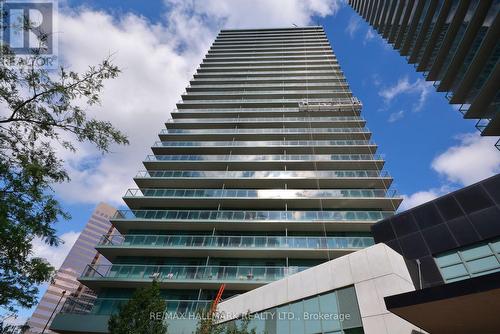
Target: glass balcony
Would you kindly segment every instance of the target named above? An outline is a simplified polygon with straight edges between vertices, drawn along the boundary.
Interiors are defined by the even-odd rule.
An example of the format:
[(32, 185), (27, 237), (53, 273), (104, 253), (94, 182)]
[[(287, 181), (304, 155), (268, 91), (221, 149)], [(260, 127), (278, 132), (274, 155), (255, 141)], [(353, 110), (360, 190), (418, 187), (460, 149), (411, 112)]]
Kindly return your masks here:
[(324, 62), (317, 61), (316, 63), (304, 64), (288, 64), (281, 62), (276, 62), (275, 64), (265, 65), (259, 64), (258, 62), (254, 62), (250, 63), (246, 62), (239, 64), (230, 64), (228, 63), (219, 65), (227, 65), (225, 66), (201, 66), (196, 69), (196, 71), (214, 71), (219, 70), (224, 72), (232, 70), (235, 71), (252, 71), (273, 70), (290, 71), (298, 69), (309, 70), (319, 70), (335, 68), (336, 69), (340, 69), (340, 65), (332, 60), (331, 62)]
[(303, 58), (312, 57), (329, 57), (325, 53), (324, 49), (309, 50), (306, 52), (302, 49), (297, 50), (278, 50), (264, 51), (254, 52), (250, 51), (242, 52), (225, 52), (209, 53), (205, 55), (205, 59), (221, 59), (244, 58), (248, 58), (253, 57), (257, 59), (262, 58), (288, 59), (295, 57)]
[(210, 89), (219, 88), (236, 88), (240, 87), (243, 88), (247, 87), (270, 88), (275, 88), (277, 89), (285, 87), (304, 87), (308, 89), (310, 87), (322, 87), (326, 86), (331, 87), (343, 86), (347, 87), (349, 85), (344, 82), (335, 82), (313, 83), (308, 82), (306, 83), (287, 83), (265, 84), (225, 84), (203, 85), (188, 85), (187, 88), (212, 88)]
[(338, 60), (333, 57), (321, 57), (302, 59), (303, 58), (293, 59), (285, 59), (281, 58), (277, 59), (268, 58), (260, 59), (253, 57), (242, 57), (242, 59), (235, 57), (231, 58), (227, 57), (225, 58), (216, 58), (217, 61), (214, 61), (214, 58), (206, 59), (200, 64), (200, 68), (204, 68), (223, 67), (228, 66), (233, 67), (245, 67), (265, 65), (266, 66), (276, 65), (283, 66), (292, 65), (290, 66), (320, 65), (333, 63), (334, 64), (338, 64)]
[(280, 221), (301, 222), (332, 221), (360, 221), (375, 222), (390, 217), (394, 214), (392, 211), (255, 211), (247, 210), (243, 211), (213, 210), (118, 210), (113, 217), (114, 220), (135, 220), (137, 219), (175, 221), (193, 220), (204, 221)]
[(141, 189), (128, 189), (124, 197), (158, 197), (177, 198), (181, 197), (198, 199), (205, 198), (235, 198), (258, 199), (302, 199), (321, 198), (393, 198), (396, 194), (395, 190), (375, 189), (322, 189), (318, 190), (314, 189), (218, 189), (175, 189), (169, 188), (165, 189), (151, 188), (145, 188)]
[(234, 38), (217, 38), (213, 44), (213, 46), (236, 45), (245, 45), (252, 44), (250, 45), (271, 44), (277, 44), (300, 43), (309, 43), (318, 42), (327, 43), (328, 41), (325, 36), (317, 35), (308, 35), (307, 38), (299, 35), (299, 36), (283, 38)]
[(166, 123), (231, 123), (235, 122), (242, 123), (265, 122), (322, 122), (327, 121), (331, 122), (340, 121), (364, 121), (364, 119), (358, 116), (324, 116), (314, 117), (255, 117), (233, 118), (186, 118), (168, 119)]
[(208, 51), (208, 53), (216, 53), (220, 51), (224, 52), (230, 50), (240, 51), (247, 50), (256, 51), (270, 49), (279, 49), (292, 50), (297, 48), (301, 49), (306, 48), (316, 48), (327, 49), (330, 47), (329, 43), (325, 41), (321, 41), (303, 42), (302, 41), (292, 42), (286, 41), (288, 42), (274, 42), (258, 44), (240, 44), (232, 43), (225, 45), (212, 45)]
[(250, 112), (261, 112), (265, 113), (270, 112), (295, 112), (300, 111), (298, 107), (293, 108), (287, 107), (278, 108), (270, 107), (263, 108), (227, 108), (214, 110), (213, 108), (209, 109), (204, 109), (200, 108), (194, 109), (183, 109), (180, 112), (178, 108), (173, 109), (173, 112), (186, 113), (211, 113), (218, 112), (216, 113), (235, 112), (241, 113)]
[(158, 141), (153, 144), (153, 147), (295, 147), (318, 146), (352, 146), (375, 145), (372, 141), (366, 140), (299, 140), (293, 141), (290, 141)]
[(325, 171), (297, 171), (289, 170), (285, 171), (281, 170), (277, 171), (208, 171), (168, 170), (160, 170), (158, 171), (141, 171), (134, 177), (139, 178), (247, 178), (251, 179), (266, 178), (280, 179), (291, 178), (368, 178), (391, 177), (386, 171), (370, 170), (347, 170)]
[(305, 154), (303, 155), (295, 155), (289, 154), (287, 155), (148, 155), (145, 160), (146, 162), (161, 161), (210, 161), (245, 162), (274, 161), (352, 161), (383, 161), (380, 155), (374, 154), (336, 154), (326, 155), (322, 154), (310, 155)]
[(298, 134), (321, 133), (363, 133), (367, 136), (369, 135), (368, 128), (333, 128), (329, 127), (327, 128), (276, 128), (254, 129), (237, 128), (235, 129), (163, 129), (160, 131), (160, 135), (177, 134), (223, 134), (234, 134), (232, 135), (241, 134)]
[(301, 237), (279, 236), (227, 236), (193, 235), (132, 235), (104, 235), (99, 242), (98, 246), (121, 247), (142, 247), (175, 248), (190, 248), (194, 247), (209, 248), (239, 248), (246, 249), (250, 248), (261, 249), (272, 248), (295, 249), (360, 249), (368, 247), (374, 244), (373, 238), (369, 237)]
[[(336, 71), (334, 74), (326, 75), (311, 75), (307, 75), (285, 76), (268, 76), (250, 77), (244, 78), (244, 82), (253, 81), (270, 81), (281, 82), (289, 80), (303, 80), (304, 82), (317, 79), (330, 80), (337, 82), (348, 83), (343, 75), (338, 75)], [(193, 81), (191, 81), (191, 85), (194, 82), (198, 83), (202, 83), (206, 81), (214, 81), (218, 82), (229, 81), (241, 81), (243, 78), (234, 78), (226, 77), (221, 80), (221, 78), (215, 78), (205, 77), (203, 78), (197, 78)]]
[(225, 79), (227, 77), (235, 76), (235, 75), (239, 76), (260, 77), (258, 78), (266, 77), (263, 75), (269, 75), (271, 78), (276, 79), (276, 76), (291, 77), (303, 75), (310, 76), (319, 75), (323, 75), (338, 76), (343, 78), (343, 73), (339, 68), (332, 70), (307, 70), (285, 71), (261, 71), (257, 72), (246, 70), (248, 71), (228, 72), (219, 72), (201, 73), (197, 73), (194, 75), (196, 79), (197, 78), (212, 77), (217, 76), (221, 79)]
[(311, 46), (306, 48), (302, 47), (276, 48), (262, 48), (257, 51), (253, 49), (238, 49), (212, 50), (208, 50), (206, 56), (212, 56), (217, 57), (235, 55), (241, 56), (244, 55), (259, 55), (280, 54), (284, 54), (285, 56), (289, 54), (303, 54), (306, 52), (309, 54), (324, 54), (330, 52), (332, 48), (322, 46), (318, 47), (314, 46)]
[[(181, 104), (215, 104), (223, 102), (224, 103), (260, 103), (264, 104), (269, 103), (292, 103), (301, 102), (303, 99), (303, 97), (298, 97), (294, 98), (290, 97), (291, 98), (285, 98), (277, 99), (273, 98), (251, 99), (245, 98), (237, 99), (239, 98), (231, 99), (222, 99), (200, 100), (180, 100), (176, 103)], [(351, 103), (348, 98), (343, 99), (327, 98), (309, 98), (308, 101), (313, 102), (320, 102), (334, 104), (349, 104)]]
[(253, 266), (195, 266), (173, 265), (123, 265), (119, 264), (109, 265), (90, 265), (89, 263), (79, 279), (102, 280), (111, 280), (115, 279), (122, 280), (132, 280), (151, 281), (155, 279), (160, 282), (174, 281), (188, 281), (192, 280), (197, 281), (247, 281), (252, 283), (259, 282), (269, 282), (281, 279), (294, 273), (307, 269), (309, 267), (281, 267), (273, 266), (269, 267)]
[(185, 92), (181, 95), (186, 96), (210, 95), (219, 96), (240, 95), (245, 96), (258, 95), (281, 94), (285, 95), (288, 94), (300, 94), (304, 95), (321, 94), (330, 94), (330, 95), (346, 93), (351, 93), (347, 88), (338, 90), (327, 89), (323, 90), (317, 90), (307, 89), (305, 86), (304, 89), (298, 90), (254, 90), (250, 91), (246, 90), (234, 91), (222, 91), (189, 92), (190, 93)]
[[(83, 297), (68, 297), (60, 310), (60, 313), (67, 314), (80, 314), (103, 315), (111, 315), (118, 311), (121, 306), (128, 302), (129, 299), (125, 298), (103, 298), (91, 299)], [(181, 315), (182, 314), (196, 314), (205, 310), (211, 305), (212, 301), (206, 300), (172, 300), (165, 300), (166, 304), (166, 308), (165, 312), (168, 313)]]

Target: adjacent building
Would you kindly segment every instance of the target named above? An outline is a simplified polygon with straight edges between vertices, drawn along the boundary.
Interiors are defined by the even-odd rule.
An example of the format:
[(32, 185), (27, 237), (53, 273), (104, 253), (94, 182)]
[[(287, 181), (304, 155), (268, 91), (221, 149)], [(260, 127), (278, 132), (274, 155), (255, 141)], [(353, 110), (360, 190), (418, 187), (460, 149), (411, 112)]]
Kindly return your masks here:
[(386, 40), (406, 58), (410, 64), (414, 64), (417, 71), (422, 72), (427, 80), (432, 81), (439, 92), (445, 92), (450, 103), (460, 105), (459, 109), (466, 119), (478, 119), (477, 126), (482, 135), (495, 136), (500, 135), (500, 115), (499, 111), (500, 91), (500, 43), (498, 43), (500, 32), (500, 1), (496, 0), (415, 0), (350, 0), (349, 4)]
[(403, 256), (417, 291), (396, 295), (385, 298), (385, 304), (390, 311), (431, 333), (497, 333), (500, 326), (498, 311), (500, 307), (500, 174), (487, 179), (381, 221), (371, 227), (376, 243), (384, 243)]
[(95, 209), (87, 223), (69, 252), (61, 266), (57, 271), (31, 317), (27, 322), (29, 328), (26, 333), (30, 334), (53, 333), (49, 328), (54, 315), (59, 312), (68, 297), (73, 298), (77, 297), (88, 302), (86, 303), (91, 305), (95, 298), (95, 294), (77, 280), (89, 263), (98, 264), (108, 264), (110, 263), (96, 252), (95, 246), (104, 234), (112, 234), (113, 228), (109, 220), (116, 213), (116, 209), (104, 203), (100, 203)]
[[(138, 188), (128, 190), (123, 199), (131, 210), (119, 210), (111, 222), (120, 234), (103, 237), (96, 249), (113, 264), (89, 264), (79, 280), (98, 294), (93, 308), (87, 310), (77, 298), (67, 302), (52, 324), (53, 329), (60, 333), (106, 332), (108, 317), (129, 299), (134, 289), (150, 284), (155, 279), (159, 281), (169, 314), (194, 314), (210, 305), (221, 285), (225, 283), (224, 300), (372, 245), (370, 225), (393, 214), (402, 200), (390, 188), (392, 179), (383, 169), (384, 163), (361, 116), (362, 104), (352, 93), (321, 26), (300, 28), (228, 30), (220, 32), (197, 71), (152, 149), (154, 154), (146, 157), (143, 170), (134, 179)], [(192, 333), (196, 320), (171, 320), (168, 329), (175, 333)], [(362, 330), (362, 323), (358, 322), (342, 333)]]

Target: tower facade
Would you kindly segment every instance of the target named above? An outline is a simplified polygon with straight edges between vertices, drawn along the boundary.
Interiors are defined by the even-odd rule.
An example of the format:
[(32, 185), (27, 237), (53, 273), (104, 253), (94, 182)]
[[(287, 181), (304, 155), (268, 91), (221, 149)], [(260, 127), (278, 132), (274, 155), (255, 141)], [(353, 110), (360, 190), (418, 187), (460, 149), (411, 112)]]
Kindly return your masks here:
[(69, 296), (87, 301), (88, 305), (92, 305), (95, 298), (94, 292), (77, 281), (79, 277), (89, 263), (95, 265), (99, 264), (106, 265), (110, 263), (95, 250), (96, 243), (101, 239), (103, 235), (109, 235), (114, 231), (109, 219), (116, 214), (116, 209), (109, 205), (101, 202), (94, 210), (86, 225), (80, 234), (60, 267), (55, 274), (47, 289), (27, 323), (29, 327), (26, 334), (53, 333), (49, 328), (54, 315), (59, 311)]
[[(352, 94), (322, 27), (237, 30), (222, 30), (212, 45), (166, 125), (144, 162), (145, 169), (134, 178), (138, 189), (129, 189), (123, 198), (130, 210), (119, 210), (111, 222), (120, 234), (103, 237), (96, 249), (113, 264), (109, 265), (89, 265), (79, 280), (99, 294), (92, 310), (79, 310), (79, 300), (67, 302), (56, 327), (68, 330), (64, 317), (79, 312), (102, 320), (80, 322), (95, 326), (130, 297), (134, 289), (158, 280), (170, 314), (194, 314), (210, 305), (222, 283), (226, 285), (223, 300), (373, 244), (369, 226), (393, 214), (402, 200), (390, 190), (392, 178), (383, 171), (384, 161), (376, 152), (377, 146), (370, 141), (371, 134), (360, 114), (362, 105)], [(169, 321), (170, 330), (176, 333), (190, 333), (194, 323)], [(72, 327), (73, 333), (84, 329)]]
[[(459, 109), (466, 119), (478, 119), (476, 126), (482, 135), (500, 136), (500, 117), (499, 112), (500, 90), (500, 46), (498, 42), (500, 26), (500, 1), (496, 0), (473, 1), (465, 0), (350, 0), (349, 4), (389, 43), (403, 56), (405, 56), (410, 64), (414, 64), (417, 71), (422, 72), (427, 80), (432, 81), (439, 92), (446, 92), (446, 96), (450, 103), (459, 105)], [(500, 149), (500, 140), (496, 147)]]

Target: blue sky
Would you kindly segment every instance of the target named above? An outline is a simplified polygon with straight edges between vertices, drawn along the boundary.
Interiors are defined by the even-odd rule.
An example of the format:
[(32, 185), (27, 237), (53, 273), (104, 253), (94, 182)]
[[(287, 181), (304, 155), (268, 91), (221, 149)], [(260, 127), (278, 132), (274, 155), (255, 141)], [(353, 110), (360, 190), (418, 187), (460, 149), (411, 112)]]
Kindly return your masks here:
[[(270, 1), (220, 0), (186, 1), (92, 0), (84, 1), (68, 0), (60, 4), (60, 56), (67, 65), (79, 71), (111, 54), (124, 72), (117, 80), (106, 85), (101, 106), (88, 112), (99, 118), (111, 120), (128, 134), (132, 143), (128, 148), (116, 147), (108, 157), (100, 155), (88, 145), (81, 145), (76, 156), (66, 152), (61, 153), (65, 159), (73, 181), (69, 184), (56, 187), (63, 206), (73, 216), (72, 221), (57, 223), (57, 231), (68, 243), (59, 251), (38, 247), (36, 254), (54, 259), (54, 264), (60, 263), (74, 240), (74, 235), (82, 229), (96, 204), (101, 201), (124, 207), (120, 199), (128, 187), (133, 186), (132, 179), (159, 131), (206, 51), (219, 28), (282, 26), (317, 24), (323, 25), (353, 92), (364, 103), (363, 115), (368, 121), (367, 125), (386, 160), (386, 168), (394, 178), (394, 186), (405, 198), (405, 207), (409, 207), (486, 177), (500, 171), (500, 153), (493, 148), (495, 139), (481, 139), (475, 130), (473, 121), (464, 120), (456, 109), (448, 104), (443, 94), (436, 92), (411, 65), (384, 41), (342, 1), (328, 0), (323, 1), (301, 0)], [(31, 315), (31, 310), (23, 310), (21, 316)]]

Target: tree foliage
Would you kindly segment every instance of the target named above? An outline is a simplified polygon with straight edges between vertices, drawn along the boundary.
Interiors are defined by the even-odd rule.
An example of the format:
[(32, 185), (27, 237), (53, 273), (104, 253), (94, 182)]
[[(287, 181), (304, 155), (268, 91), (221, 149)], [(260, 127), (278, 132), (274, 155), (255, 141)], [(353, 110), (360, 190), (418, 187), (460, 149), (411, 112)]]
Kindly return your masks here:
[(167, 334), (167, 325), (162, 319), (158, 319), (155, 315), (164, 314), (166, 307), (166, 302), (160, 295), (160, 291), (158, 283), (154, 281), (151, 286), (144, 288), (137, 289), (130, 300), (121, 308), (118, 313), (111, 316), (108, 325), (109, 334)]
[(49, 245), (56, 246), (60, 243), (53, 225), (58, 221), (70, 219), (69, 214), (63, 210), (54, 194), (52, 185), (69, 181), (59, 150), (66, 149), (76, 152), (76, 142), (89, 142), (102, 152), (108, 152), (113, 144), (128, 144), (127, 137), (108, 122), (89, 117), (84, 109), (88, 106), (98, 104), (104, 81), (115, 78), (120, 71), (108, 58), (98, 65), (89, 67), (87, 71), (79, 73), (62, 68), (52, 71), (37, 66), (38, 53), (34, 53), (25, 67), (14, 68), (5, 65), (13, 62), (7, 59), (15, 57), (6, 45), (1, 45), (0, 56), (4, 58), (0, 65), (0, 307), (13, 311), (17, 306), (30, 307), (36, 303), (37, 290), (36, 285), (49, 279), (53, 269), (46, 261), (33, 257), (32, 241), (38, 237)]
[(234, 322), (232, 322), (221, 324), (218, 323), (217, 314), (209, 312), (206, 314), (200, 315), (195, 334), (256, 334), (255, 328), (249, 329), (250, 325), (251, 315), (248, 314), (242, 317), (239, 325)]

